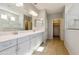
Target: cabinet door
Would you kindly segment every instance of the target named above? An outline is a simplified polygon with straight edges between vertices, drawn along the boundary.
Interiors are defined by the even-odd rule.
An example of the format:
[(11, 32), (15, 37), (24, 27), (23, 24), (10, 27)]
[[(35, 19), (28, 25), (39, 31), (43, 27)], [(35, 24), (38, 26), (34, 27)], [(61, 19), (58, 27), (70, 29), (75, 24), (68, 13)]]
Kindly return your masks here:
[(14, 47), (11, 47), (0, 52), (0, 55), (16, 55), (16, 46), (12, 46)]
[(29, 53), (30, 45), (29, 41), (25, 41), (27, 42), (24, 42), (20, 44), (18, 44), (18, 55), (28, 54)]
[(32, 38), (30, 39), (31, 41), (31, 50), (34, 50), (36, 45), (36, 38)]
[(16, 40), (18, 39), (11, 39), (13, 40), (3, 41), (5, 42), (0, 42), (0, 51), (4, 50), (16, 45), (17, 44)]
[(36, 40), (36, 45), (35, 49), (36, 49), (41, 45), (42, 41), (42, 36), (40, 32), (38, 35), (37, 33)]
[(37, 44), (40, 45), (41, 44), (43, 40), (42, 39), (42, 33), (39, 33), (37, 37)]
[(25, 42), (29, 40), (29, 37), (27, 36), (19, 38), (18, 39), (18, 44)]
[(39, 32), (39, 34), (37, 34), (31, 37), (31, 49), (34, 50), (42, 43), (42, 36)]

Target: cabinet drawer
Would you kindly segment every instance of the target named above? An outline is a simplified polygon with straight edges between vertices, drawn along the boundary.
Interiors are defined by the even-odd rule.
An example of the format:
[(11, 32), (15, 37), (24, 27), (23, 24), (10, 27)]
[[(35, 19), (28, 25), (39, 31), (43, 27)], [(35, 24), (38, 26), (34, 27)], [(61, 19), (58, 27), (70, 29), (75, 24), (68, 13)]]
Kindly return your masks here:
[(37, 38), (32, 38), (31, 41), (31, 50), (34, 50), (37, 42)]
[(16, 55), (16, 46), (13, 46), (13, 47), (6, 49), (0, 52), (0, 55)]
[(36, 38), (37, 35), (35, 34), (33, 35), (28, 36), (31, 38), (29, 39)]
[(25, 36), (25, 37), (18, 38), (18, 43), (22, 43), (29, 40), (29, 37)]
[(25, 42), (24, 42), (18, 45), (18, 55), (20, 55), (27, 54), (30, 50), (30, 43), (31, 42), (27, 41)]
[(17, 39), (13, 39), (8, 41), (2, 42), (0, 42), (0, 51), (1, 51), (8, 48), (13, 46), (17, 44)]

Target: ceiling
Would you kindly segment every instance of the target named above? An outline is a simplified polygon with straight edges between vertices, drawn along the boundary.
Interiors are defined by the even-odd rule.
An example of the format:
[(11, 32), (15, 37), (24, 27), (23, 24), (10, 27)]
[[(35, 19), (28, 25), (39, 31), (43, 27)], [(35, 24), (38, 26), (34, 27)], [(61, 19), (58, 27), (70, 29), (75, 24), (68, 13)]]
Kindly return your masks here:
[[(33, 9), (34, 11), (37, 11), (37, 8), (39, 10), (45, 9), (47, 11), (48, 14), (60, 13), (63, 12), (65, 4), (64, 3), (32, 3), (33, 5), (31, 5), (31, 3), (29, 4), (26, 3), (24, 4), (24, 7), (19, 8), (19, 7), (18, 8), (16, 7), (15, 3), (4, 3), (4, 4), (2, 4), (0, 3), (0, 6), (6, 6), (12, 9), (15, 9), (15, 11), (17, 11), (18, 12), (18, 9), (19, 9), (20, 12), (23, 12), (24, 11), (24, 13), (28, 14), (26, 13), (28, 9)], [(34, 7), (34, 6), (36, 6)], [(36, 8), (35, 8), (36, 7)], [(24, 8), (24, 9), (23, 9)]]
[[(28, 13), (30, 12), (28, 11), (32, 10), (36, 12), (37, 14), (38, 10), (38, 9), (34, 7), (31, 3), (24, 3), (23, 6), (16, 6), (16, 3), (0, 3), (0, 9), (6, 10), (10, 12), (10, 10), (12, 14), (12, 12), (19, 15), (20, 13), (30, 16), (32, 15)], [(19, 4), (19, 3), (18, 2), (18, 4)]]
[(33, 5), (39, 10), (45, 9), (46, 10), (48, 14), (59, 13), (63, 12), (65, 4), (63, 3), (34, 3)]

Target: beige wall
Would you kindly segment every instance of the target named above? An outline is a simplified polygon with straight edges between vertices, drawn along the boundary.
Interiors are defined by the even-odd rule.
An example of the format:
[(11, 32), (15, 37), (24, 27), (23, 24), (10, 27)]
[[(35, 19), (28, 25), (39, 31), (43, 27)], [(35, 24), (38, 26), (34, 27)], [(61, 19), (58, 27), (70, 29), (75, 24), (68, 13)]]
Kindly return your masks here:
[(60, 18), (60, 36), (61, 40), (64, 40), (65, 38), (64, 34), (65, 36), (65, 24), (64, 26), (65, 22), (64, 24), (64, 18)]

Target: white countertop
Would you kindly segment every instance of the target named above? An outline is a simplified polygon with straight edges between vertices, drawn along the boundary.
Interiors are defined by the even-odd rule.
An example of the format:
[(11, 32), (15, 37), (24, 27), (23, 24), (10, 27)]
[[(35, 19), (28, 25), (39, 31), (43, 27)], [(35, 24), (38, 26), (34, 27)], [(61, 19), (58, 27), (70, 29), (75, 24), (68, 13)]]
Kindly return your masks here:
[(10, 33), (12, 32), (5, 34), (7, 35), (0, 35), (0, 42), (2, 42), (14, 39), (20, 38), (20, 37), (32, 35), (38, 33), (44, 32), (44, 30), (40, 30), (36, 31), (28, 30), (30, 31), (18, 31), (18, 34), (15, 33), (17, 32), (13, 33), (14, 32)]

